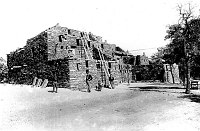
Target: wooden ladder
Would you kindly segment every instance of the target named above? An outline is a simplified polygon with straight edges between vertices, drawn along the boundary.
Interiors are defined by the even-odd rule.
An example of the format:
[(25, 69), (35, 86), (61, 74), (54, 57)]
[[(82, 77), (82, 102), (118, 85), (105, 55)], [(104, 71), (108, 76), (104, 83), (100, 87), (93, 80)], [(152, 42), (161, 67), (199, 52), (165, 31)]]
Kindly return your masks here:
[[(105, 74), (108, 79), (109, 80), (110, 74), (106, 65), (104, 57), (102, 52), (98, 44), (97, 47), (101, 61), (103, 69), (104, 69)], [(109, 87), (111, 85), (110, 80), (109, 82)]]
[(86, 36), (84, 34), (82, 38), (83, 39), (81, 39), (85, 53), (86, 53), (86, 60), (88, 60), (92, 59), (92, 56), (89, 50), (89, 49)]

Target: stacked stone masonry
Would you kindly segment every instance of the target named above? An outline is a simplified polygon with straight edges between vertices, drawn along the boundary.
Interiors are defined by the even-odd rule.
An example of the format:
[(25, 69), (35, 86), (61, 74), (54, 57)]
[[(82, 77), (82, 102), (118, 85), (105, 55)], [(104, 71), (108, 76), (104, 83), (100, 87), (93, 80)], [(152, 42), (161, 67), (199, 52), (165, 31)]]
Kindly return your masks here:
[(25, 77), (28, 73), (31, 80), (35, 77), (49, 80), (49, 83), (56, 82), (60, 83), (62, 87), (74, 89), (82, 89), (86, 88), (86, 80), (85, 82), (86, 74), (87, 69), (93, 77), (91, 84), (91, 87), (96, 87), (99, 81), (100, 82), (107, 87), (109, 84), (109, 80), (106, 74), (105, 68), (102, 63), (102, 60), (98, 58), (94, 58), (94, 49), (100, 49), (102, 53), (106, 58), (105, 61), (106, 69), (114, 76), (116, 85), (122, 82), (127, 82), (129, 78), (127, 77), (132, 75), (130, 71), (127, 68), (127, 64), (123, 64), (123, 55), (119, 55), (115, 53), (116, 45), (114, 44), (109, 44), (105, 41), (103, 43), (101, 36), (96, 36), (91, 33), (82, 32), (57, 25), (50, 28), (44, 31), (35, 37), (27, 40), (27, 44), (23, 47), (21, 51), (16, 51), (8, 54), (8, 64), (9, 70), (11, 74), (14, 72), (12, 67), (20, 65), (21, 66), (18, 70), (19, 73), (26, 68), (27, 74), (25, 72)]

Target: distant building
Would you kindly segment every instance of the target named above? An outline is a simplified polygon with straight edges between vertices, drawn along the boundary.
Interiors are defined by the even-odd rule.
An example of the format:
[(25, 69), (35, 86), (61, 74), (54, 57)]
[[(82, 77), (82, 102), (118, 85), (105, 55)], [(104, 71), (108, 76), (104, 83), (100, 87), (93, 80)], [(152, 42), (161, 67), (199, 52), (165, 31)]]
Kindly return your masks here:
[(136, 56), (136, 60), (135, 64), (138, 65), (149, 65), (149, 60), (147, 56), (146, 56), (144, 52), (143, 55), (138, 55)]
[(148, 58), (145, 54), (144, 52), (142, 56), (140, 56), (140, 65), (149, 65), (149, 59)]

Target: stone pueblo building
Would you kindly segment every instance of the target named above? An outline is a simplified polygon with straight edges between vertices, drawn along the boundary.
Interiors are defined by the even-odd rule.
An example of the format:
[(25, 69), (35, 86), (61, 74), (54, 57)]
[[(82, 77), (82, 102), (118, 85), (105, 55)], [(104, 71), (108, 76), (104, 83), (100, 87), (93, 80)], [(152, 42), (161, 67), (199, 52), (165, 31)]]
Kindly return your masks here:
[(85, 80), (86, 74), (87, 69), (93, 77), (91, 87), (96, 87), (99, 81), (105, 86), (109, 86), (109, 77), (112, 73), (115, 79), (114, 82), (116, 85), (122, 82), (132, 81), (131, 80), (132, 77), (130, 65), (124, 63), (123, 60), (124, 57), (129, 57), (129, 55), (114, 44), (109, 44), (105, 41), (102, 41), (101, 37), (93, 35), (92, 33), (88, 33), (75, 30), (64, 27), (62, 27), (58, 24), (42, 32), (38, 35), (28, 40), (25, 46), (7, 55), (7, 64), (9, 69), (8, 73), (9, 79), (15, 83), (22, 83), (31, 84), (35, 77), (39, 78), (43, 80), (48, 78), (48, 84), (50, 85), (54, 82), (58, 83), (60, 87), (76, 89), (86, 88), (86, 84)]

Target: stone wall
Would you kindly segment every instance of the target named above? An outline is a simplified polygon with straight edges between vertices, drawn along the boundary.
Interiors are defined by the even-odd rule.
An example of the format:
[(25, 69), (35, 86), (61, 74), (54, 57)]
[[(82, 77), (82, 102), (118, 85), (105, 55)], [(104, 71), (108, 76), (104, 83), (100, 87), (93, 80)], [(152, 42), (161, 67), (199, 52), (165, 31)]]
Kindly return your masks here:
[(120, 64), (116, 62), (110, 62), (111, 64), (111, 73), (114, 78), (115, 84), (116, 85), (118, 85), (121, 81), (121, 77), (120, 68)]
[(69, 29), (70, 31), (68, 33), (70, 32), (71, 33), (67, 35), (71, 35), (79, 38), (82, 37), (81, 34), (81, 32), (73, 29)]
[(86, 87), (85, 78), (86, 74), (85, 61), (85, 60), (78, 61), (72, 60), (70, 60), (69, 63), (69, 68), (70, 84), (70, 88), (78, 89), (79, 88), (81, 89)]
[[(74, 43), (76, 41), (73, 39), (65, 38), (68, 36), (67, 32), (68, 34), (68, 29), (64, 29), (57, 25), (57, 26), (51, 28), (47, 30), (46, 31), (48, 35), (48, 42), (47, 40), (48, 46), (48, 60), (51, 60), (62, 59), (66, 57), (68, 57), (66, 48), (68, 47), (67, 43), (72, 43), (70, 42)], [(63, 41), (66, 39), (68, 41)]]
[[(98, 81), (101, 81), (105, 86), (109, 85), (109, 79), (105, 75), (104, 66), (98, 64), (100, 59), (99, 57), (94, 59), (94, 54), (93, 49), (99, 46), (103, 53), (103, 55), (109, 58), (109, 59), (114, 61), (106, 61), (106, 66), (115, 78), (115, 85), (121, 82), (125, 82), (126, 76), (125, 64), (124, 64), (121, 56), (115, 58), (115, 54), (116, 44), (109, 44), (106, 42), (102, 42), (102, 38), (94, 35), (90, 33), (88, 34), (75, 30), (62, 27), (57, 24), (57, 25), (48, 29), (36, 36), (32, 38), (27, 40), (27, 44), (21, 51), (17, 51), (8, 55), (8, 65), (10, 69), (14, 65), (27, 65), (26, 70), (29, 70), (29, 72), (32, 72), (32, 77), (36, 76), (39, 78), (44, 78), (49, 80), (49, 84), (55, 81), (59, 82), (62, 87), (77, 89), (82, 89), (86, 88), (86, 80), (85, 82), (86, 74), (86, 69), (89, 69), (90, 74), (94, 77), (91, 83), (91, 87), (94, 88), (97, 86)], [(84, 48), (82, 43), (89, 45)], [(86, 49), (88, 53), (85, 52)], [(98, 54), (98, 50), (96, 53)], [(113, 59), (117, 58), (117, 60)]]
[(102, 43), (101, 46), (102, 51), (103, 53), (111, 58), (115, 57), (114, 56), (114, 53), (116, 46), (115, 44)]
[[(67, 58), (71, 56), (79, 57), (80, 55), (80, 53), (84, 53), (84, 49), (82, 45), (83, 45), (83, 40), (82, 40), (84, 35), (86, 35), (81, 32), (76, 30), (70, 29), (63, 29), (58, 25), (54, 27), (48, 30), (47, 29), (48, 39), (48, 60), (53, 60)], [(89, 45), (90, 49), (90, 51), (93, 46), (93, 43), (88, 40), (85, 40), (85, 42)], [(82, 46), (82, 49), (80, 50), (79, 46)]]
[(96, 65), (96, 61), (94, 60), (88, 60), (88, 67), (86, 67), (86, 61), (83, 59), (79, 61), (77, 60), (70, 60), (69, 63), (69, 68), (70, 74), (69, 72), (70, 80), (70, 84), (71, 88), (78, 89), (85, 89), (87, 88), (86, 83), (86, 69), (89, 69), (89, 73), (91, 74), (93, 78), (91, 82), (91, 88), (95, 88), (97, 85), (97, 83), (99, 79), (99, 75), (97, 71)]

